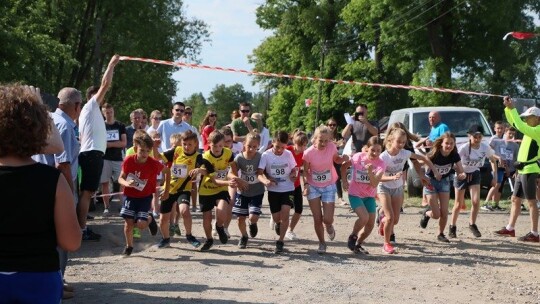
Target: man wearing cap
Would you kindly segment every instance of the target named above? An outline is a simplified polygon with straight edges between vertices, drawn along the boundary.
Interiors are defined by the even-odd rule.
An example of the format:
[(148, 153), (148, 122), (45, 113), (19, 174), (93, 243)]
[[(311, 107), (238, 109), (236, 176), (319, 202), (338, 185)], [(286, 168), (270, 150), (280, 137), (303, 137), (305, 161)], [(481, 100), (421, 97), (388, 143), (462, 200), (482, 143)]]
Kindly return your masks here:
[(423, 145), (430, 147), (435, 140), (445, 133), (450, 131), (449, 127), (441, 121), (440, 113), (436, 111), (429, 112), (428, 120), (431, 127), (430, 134), (425, 138), (416, 143), (417, 148)]
[[(505, 97), (504, 100), (506, 118), (511, 125), (524, 134), (523, 139), (518, 152), (516, 167), (518, 174), (515, 181), (514, 190), (511, 201), (512, 201), (511, 212), (508, 225), (495, 232), (498, 235), (515, 237), (515, 232), (514, 228), (520, 212), (522, 198), (527, 200), (530, 209), (531, 231), (524, 236), (519, 238), (520, 241), (529, 242), (539, 242), (538, 226), (538, 207), (536, 203), (536, 180), (540, 172), (540, 168), (538, 162), (540, 158), (540, 151), (538, 143), (540, 140), (540, 109), (536, 107), (532, 107), (528, 109), (520, 116), (514, 106), (512, 99)], [(520, 118), (523, 117), (524, 121)]]
[(359, 104), (356, 109), (353, 118), (353, 123), (348, 125), (343, 129), (342, 133), (342, 137), (347, 141), (352, 134), (352, 142), (355, 148), (355, 152), (360, 152), (362, 148), (369, 138), (378, 134), (378, 129), (369, 122), (367, 118), (368, 117), (367, 109), (368, 111), (367, 105), (363, 104)]

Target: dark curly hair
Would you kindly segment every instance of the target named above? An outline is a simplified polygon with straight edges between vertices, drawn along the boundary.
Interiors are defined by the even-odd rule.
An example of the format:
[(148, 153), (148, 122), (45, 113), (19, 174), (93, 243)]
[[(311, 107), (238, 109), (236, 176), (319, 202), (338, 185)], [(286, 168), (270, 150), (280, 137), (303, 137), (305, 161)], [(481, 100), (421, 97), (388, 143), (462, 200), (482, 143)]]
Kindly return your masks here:
[(0, 85), (0, 157), (11, 155), (21, 157), (28, 157), (40, 153), (46, 145), (47, 139), (50, 134), (50, 119), (46, 107), (42, 102), (39, 96), (35, 94), (26, 87), (19, 84), (12, 84), (10, 85)]

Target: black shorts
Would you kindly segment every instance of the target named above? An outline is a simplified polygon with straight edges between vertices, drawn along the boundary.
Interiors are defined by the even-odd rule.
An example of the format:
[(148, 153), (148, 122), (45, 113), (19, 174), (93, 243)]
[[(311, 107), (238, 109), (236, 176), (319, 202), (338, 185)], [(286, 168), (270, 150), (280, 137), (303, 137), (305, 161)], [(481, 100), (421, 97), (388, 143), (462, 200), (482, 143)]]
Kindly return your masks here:
[(239, 216), (247, 216), (250, 214), (261, 215), (261, 210), (264, 194), (265, 193), (251, 197), (247, 197), (237, 193), (234, 205), (232, 210), (232, 214)]
[(125, 197), (123, 205), (121, 209), (120, 214), (124, 219), (128, 219), (141, 220), (148, 221), (148, 212), (151, 207), (152, 195), (145, 197), (141, 198), (137, 198)]
[(185, 204), (189, 205), (190, 203), (190, 199), (191, 195), (189, 191), (184, 191), (182, 192), (178, 192), (174, 194), (170, 194), (168, 198), (164, 201), (161, 202), (160, 211), (160, 213), (164, 214), (169, 213), (171, 212), (175, 202), (177, 202), (180, 204)]
[(228, 191), (222, 191), (218, 193), (213, 195), (199, 195), (199, 201), (200, 207), (202, 212), (205, 212), (213, 210), (219, 200), (223, 200), (227, 202), (229, 205), (230, 201), (230, 197)]
[(295, 187), (295, 189), (293, 193), (294, 198), (293, 201), (294, 206), (294, 210), (296, 214), (302, 214), (303, 210), (303, 199), (302, 190), (301, 186), (297, 186), (299, 187)]
[(535, 173), (530, 174), (518, 174), (515, 181), (513, 195), (519, 198), (529, 200), (536, 200), (536, 180), (539, 174)]
[(290, 206), (292, 209), (293, 205), (294, 193), (293, 191), (285, 192), (276, 192), (268, 191), (268, 199), (270, 207), (270, 210), (272, 214), (280, 212), (283, 205)]
[(454, 178), (454, 187), (460, 190), (466, 190), (468, 187), (476, 185), (480, 185), (480, 170), (479, 172), (478, 170), (471, 173), (466, 173), (466, 178), (462, 180), (458, 180), (457, 175)]
[(80, 190), (85, 191), (95, 192), (99, 187), (104, 163), (103, 158), (104, 153), (96, 150), (81, 152), (78, 157), (79, 164), (81, 168), (81, 179)]

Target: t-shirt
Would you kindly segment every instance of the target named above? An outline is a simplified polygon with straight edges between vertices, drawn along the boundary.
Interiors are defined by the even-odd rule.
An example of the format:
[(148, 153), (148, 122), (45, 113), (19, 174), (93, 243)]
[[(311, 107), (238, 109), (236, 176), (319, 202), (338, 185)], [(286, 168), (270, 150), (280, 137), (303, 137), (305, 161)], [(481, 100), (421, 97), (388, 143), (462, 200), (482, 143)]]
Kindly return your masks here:
[(488, 157), (489, 158), (494, 155), (493, 151), (487, 144), (481, 143), (479, 148), (477, 149), (470, 147), (470, 143), (468, 142), (459, 147), (458, 151), (462, 161), (463, 168), (465, 173), (473, 173), (474, 171), (478, 171), (480, 167), (484, 166), (485, 158)]
[[(514, 162), (516, 161), (519, 148), (519, 145), (516, 143), (511, 141), (507, 141), (503, 139), (496, 136), (496, 135), (491, 138), (489, 143), (490, 147), (494, 150), (495, 155), (500, 156), (505, 162), (510, 172), (515, 172)], [(498, 165), (501, 167), (501, 164)]]
[(220, 180), (226, 180), (229, 169), (229, 163), (233, 161), (234, 159), (233, 155), (231, 150), (227, 148), (223, 148), (222, 154), (218, 156), (213, 155), (210, 150), (204, 152), (203, 157), (206, 161), (201, 167), (206, 169), (209, 173), (203, 177), (199, 189), (199, 195), (208, 196), (217, 194), (223, 191), (228, 191), (228, 186), (219, 186), (212, 182), (210, 175), (214, 176), (215, 179)]
[[(285, 148), (291, 152), (296, 162), (296, 166), (297, 168), (301, 168), (303, 165), (303, 152), (299, 153), (300, 154), (295, 154), (294, 146), (292, 145), (290, 145)], [(300, 174), (298, 174), (296, 179), (294, 183), (295, 188), (300, 186)]]
[(313, 146), (309, 147), (304, 153), (303, 160), (309, 163), (309, 168), (307, 174), (307, 181), (311, 186), (320, 187), (325, 187), (335, 183), (338, 178), (334, 165), (333, 157), (337, 154), (337, 147), (333, 142), (329, 142), (322, 151)]
[(373, 159), (374, 160), (369, 159), (368, 153), (362, 152), (353, 155), (351, 159), (351, 180), (349, 186), (349, 194), (352, 195), (363, 198), (376, 196), (376, 187), (371, 187), (368, 171), (365, 167), (368, 163), (372, 165), (372, 172), (376, 175), (380, 173), (385, 171), (386, 165), (384, 161), (379, 158)]
[[(399, 173), (403, 172), (403, 167), (410, 157), (412, 153), (408, 150), (402, 149), (398, 154), (394, 156), (390, 155), (387, 151), (382, 152), (379, 159), (383, 160), (386, 166), (384, 176), (394, 176)], [(395, 189), (403, 186), (403, 179), (402, 178), (392, 181), (388, 181), (382, 182), (382, 185), (386, 187), (391, 189)]]
[(248, 159), (241, 153), (235, 156), (234, 162), (236, 163), (240, 177), (250, 185), (246, 191), (242, 191), (238, 188), (238, 192), (244, 196), (248, 197), (252, 197), (263, 194), (265, 190), (264, 186), (258, 179), (257, 175), (257, 171), (261, 158), (261, 154), (257, 152), (252, 159)]
[(211, 132), (215, 130), (214, 126), (208, 125), (203, 128), (201, 136), (202, 136), (203, 146), (204, 151), (207, 151), (209, 148), (208, 138)]
[[(458, 162), (461, 161), (461, 157), (457, 151), (453, 151), (448, 155), (444, 157), (441, 153), (437, 153), (433, 159), (431, 160), (436, 170), (440, 173), (443, 179), (447, 177), (454, 172), (453, 165)], [(434, 173), (428, 168), (426, 175), (434, 179)]]
[[(519, 131), (524, 134), (518, 153), (517, 160), (521, 162), (529, 162), (532, 160), (536, 160), (540, 158), (540, 149), (538, 144), (540, 141), (540, 125), (533, 127), (526, 124), (520, 117), (516, 109), (511, 109), (505, 108), (505, 114), (508, 122), (514, 126)], [(540, 168), (538, 162), (536, 161), (526, 165), (523, 169), (518, 171), (521, 174), (540, 173)]]
[(129, 125), (125, 130), (126, 130), (126, 139), (127, 137), (126, 148), (128, 149), (132, 147), (133, 147), (133, 140), (134, 134), (136, 130), (134, 126), (133, 125)]
[[(124, 124), (116, 120), (113, 124), (109, 124), (105, 123), (106, 130), (107, 136), (107, 142), (116, 142), (121, 140), (122, 135), (126, 134), (126, 128)], [(107, 148), (103, 157), (103, 159), (107, 160), (116, 161), (122, 161), (122, 148)]]
[[(236, 118), (231, 124), (231, 129), (234, 135), (239, 136), (244, 136), (248, 134), (249, 130), (246, 126), (242, 119), (243, 118)], [(258, 125), (256, 121), (250, 118), (249, 120), (251, 125), (253, 129), (257, 129)]]
[(450, 131), (448, 126), (445, 124), (441, 122), (438, 122), (440, 123), (435, 126), (434, 126), (431, 128), (429, 136), (428, 135), (429, 140), (433, 142), (434, 141), (445, 133), (449, 131)]
[(165, 151), (170, 149), (170, 136), (173, 134), (182, 133), (189, 130), (192, 130), (192, 126), (187, 123), (182, 121), (178, 124), (171, 118), (161, 121), (158, 127), (157, 132), (161, 138), (161, 151)]
[(274, 180), (278, 184), (267, 186), (267, 191), (278, 192), (286, 192), (293, 191), (295, 187), (289, 176), (291, 172), (296, 166), (296, 162), (291, 152), (285, 149), (281, 155), (275, 155), (272, 148), (263, 153), (258, 168), (264, 170), (268, 176)]
[(128, 197), (137, 198), (143, 198), (152, 195), (156, 190), (156, 183), (158, 174), (164, 169), (164, 165), (150, 156), (145, 163), (137, 163), (137, 155), (133, 155), (125, 158), (122, 164), (122, 170), (126, 175), (126, 181), (135, 180), (136, 182), (135, 187), (124, 187), (124, 195)]
[(190, 191), (192, 187), (192, 182), (186, 182), (186, 179), (191, 179), (189, 176), (189, 172), (196, 168), (202, 167), (203, 162), (203, 158), (201, 154), (197, 152), (190, 155), (185, 153), (182, 147), (178, 146), (174, 149), (170, 149), (162, 154), (167, 161), (170, 165), (171, 173), (171, 178), (169, 194), (174, 194), (178, 192), (183, 184), (186, 183), (182, 191)]
[(97, 101), (96, 97), (94, 95), (82, 108), (79, 119), (79, 132), (81, 147), (79, 152), (83, 152), (96, 150), (105, 153), (106, 147), (107, 136), (104, 119), (100, 110), (100, 106)]

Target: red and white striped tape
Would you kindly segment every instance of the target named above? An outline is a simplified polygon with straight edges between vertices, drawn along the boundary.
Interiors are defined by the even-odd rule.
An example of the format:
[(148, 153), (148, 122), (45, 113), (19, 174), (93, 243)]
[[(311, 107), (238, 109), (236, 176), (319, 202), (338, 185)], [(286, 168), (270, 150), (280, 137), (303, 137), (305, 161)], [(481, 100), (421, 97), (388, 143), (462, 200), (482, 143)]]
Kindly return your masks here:
[(270, 77), (296, 79), (305, 80), (318, 81), (327, 83), (331, 83), (355, 85), (374, 87), (392, 88), (414, 90), (446, 93), (472, 95), (502, 98), (506, 96), (480, 92), (452, 89), (422, 86), (402, 85), (374, 83), (346, 80), (339, 80), (324, 78), (277, 73), (254, 71), (250, 71), (242, 69), (228, 68), (216, 66), (203, 65), (191, 63), (177, 62), (126, 56), (120, 56), (120, 60), (131, 61), (138, 61), (158, 64), (192, 68), (197, 69), (201, 69), (221, 71), (236, 73), (241, 73), (249, 75), (253, 75)]

